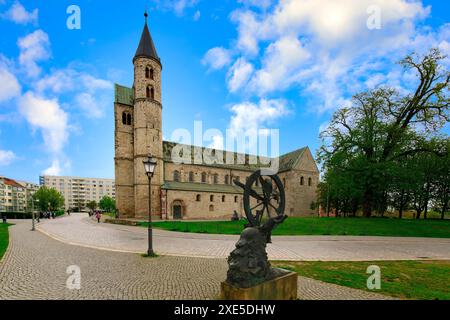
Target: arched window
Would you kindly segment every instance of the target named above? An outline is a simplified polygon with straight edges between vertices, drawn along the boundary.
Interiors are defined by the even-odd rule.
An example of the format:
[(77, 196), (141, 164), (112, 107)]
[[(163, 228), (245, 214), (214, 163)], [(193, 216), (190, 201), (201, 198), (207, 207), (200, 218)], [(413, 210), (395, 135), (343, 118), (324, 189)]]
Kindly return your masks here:
[(148, 88), (147, 86), (146, 93), (146, 97), (149, 98), (153, 99), (154, 101), (154, 88), (149, 86)]
[(309, 178), (308, 181), (308, 186), (312, 186), (312, 178)]
[(226, 198), (224, 194), (222, 197), (222, 202), (226, 202), (225, 201)]
[(127, 123), (127, 116), (125, 112), (123, 112), (122, 117), (122, 121), (123, 125), (126, 125)]
[(218, 184), (218, 174), (214, 174), (214, 179), (213, 177), (214, 184)]
[(193, 172), (189, 172), (189, 182), (194, 182), (194, 173)]
[(196, 201), (199, 202), (201, 201), (201, 196), (199, 193), (196, 197)]
[(132, 125), (132, 118), (131, 114), (127, 114), (127, 125)]
[(225, 184), (228, 185), (229, 183), (229, 175), (225, 175)]
[(150, 79), (152, 79), (153, 81), (154, 77), (154, 70), (152, 69), (150, 69)]
[(175, 172), (174, 170), (173, 179), (175, 182), (180, 182), (180, 172), (176, 170)]
[(304, 184), (304, 177), (302, 176), (300, 180), (300, 185), (303, 186)]
[(148, 79), (151, 77), (150, 72), (150, 68), (148, 67), (146, 67), (145, 73), (145, 77)]
[(211, 195), (210, 197), (210, 201), (213, 202), (214, 200), (214, 195)]
[(237, 203), (238, 201), (238, 196), (235, 196), (234, 198), (234, 202)]
[(202, 183), (206, 183), (207, 181), (207, 174), (204, 172), (203, 172), (201, 177), (201, 181)]
[(214, 211), (214, 205), (210, 205), (209, 207), (209, 211), (212, 212)]

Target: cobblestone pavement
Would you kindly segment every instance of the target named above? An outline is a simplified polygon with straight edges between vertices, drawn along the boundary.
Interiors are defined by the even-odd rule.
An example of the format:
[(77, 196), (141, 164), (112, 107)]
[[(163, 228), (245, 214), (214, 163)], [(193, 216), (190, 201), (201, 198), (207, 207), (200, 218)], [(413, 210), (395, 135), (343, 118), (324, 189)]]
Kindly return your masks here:
[[(312, 261), (316, 260), (329, 261), (366, 261), (387, 260), (450, 259), (450, 239), (416, 238), (384, 237), (330, 236), (273, 236), (273, 244), (268, 246), (269, 259), (275, 260)], [(54, 238), (67, 243), (96, 248), (126, 252), (141, 253), (146, 251), (147, 245), (147, 232), (146, 228), (105, 224), (99, 224), (88, 218), (86, 214), (72, 214), (71, 216), (53, 220), (45, 220), (38, 226), (39, 230)], [(238, 237), (233, 235), (216, 235), (183, 233), (158, 230), (154, 230), (154, 246), (156, 251), (165, 255), (218, 258), (226, 258), (233, 249)]]
[[(49, 300), (72, 299), (107, 299), (111, 300), (134, 299), (215, 299), (219, 296), (220, 282), (225, 279), (227, 266), (225, 259), (216, 259), (164, 256), (152, 259), (144, 258), (137, 254), (106, 251), (65, 244), (50, 238), (39, 232), (30, 232), (29, 221), (18, 221), (10, 229), (10, 246), (0, 265), (0, 299), (44, 299)], [(315, 280), (299, 277), (299, 299), (388, 299), (388, 297), (324, 283)], [(70, 290), (66, 288), (66, 282), (69, 276), (66, 272), (67, 266), (76, 265), (81, 268), (81, 290)]]

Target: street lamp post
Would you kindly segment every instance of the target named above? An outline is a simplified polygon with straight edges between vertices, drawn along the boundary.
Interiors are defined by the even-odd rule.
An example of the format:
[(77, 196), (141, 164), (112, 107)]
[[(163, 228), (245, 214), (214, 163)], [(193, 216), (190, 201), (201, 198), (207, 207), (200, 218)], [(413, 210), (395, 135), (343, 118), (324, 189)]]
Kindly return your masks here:
[(30, 231), (35, 231), (35, 218), (34, 203), (34, 199), (32, 196), (31, 200), (32, 204), (32, 230)]
[(157, 163), (156, 159), (151, 156), (153, 155), (149, 154), (148, 159), (144, 160), (143, 162), (146, 174), (147, 174), (148, 180), (148, 191), (149, 195), (148, 200), (148, 250), (147, 255), (149, 256), (153, 256), (154, 254), (152, 242), (152, 227), (151, 206), (151, 180), (154, 174)]

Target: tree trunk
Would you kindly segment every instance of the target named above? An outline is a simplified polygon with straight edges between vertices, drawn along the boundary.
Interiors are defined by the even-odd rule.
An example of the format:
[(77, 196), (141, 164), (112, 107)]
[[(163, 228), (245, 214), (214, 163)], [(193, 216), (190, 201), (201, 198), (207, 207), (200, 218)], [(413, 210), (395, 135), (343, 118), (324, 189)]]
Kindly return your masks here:
[(447, 204), (444, 204), (441, 212), (441, 220), (444, 220), (445, 216), (445, 213), (447, 209)]
[(368, 187), (367, 186), (363, 196), (363, 213), (364, 217), (369, 218), (372, 216), (372, 202), (373, 194), (372, 190)]
[(419, 220), (420, 219), (421, 211), (417, 210), (416, 211), (416, 219)]

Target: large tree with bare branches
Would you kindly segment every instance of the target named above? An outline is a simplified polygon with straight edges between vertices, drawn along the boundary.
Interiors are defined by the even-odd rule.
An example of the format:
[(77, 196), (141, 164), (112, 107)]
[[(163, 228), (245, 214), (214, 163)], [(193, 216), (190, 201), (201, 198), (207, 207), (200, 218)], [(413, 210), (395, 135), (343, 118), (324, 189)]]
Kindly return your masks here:
[(334, 114), (328, 128), (321, 133), (324, 143), (319, 152), (319, 158), (324, 166), (325, 171), (338, 169), (346, 171), (352, 171), (356, 174), (358, 187), (362, 190), (362, 206), (365, 217), (370, 217), (374, 208), (378, 206), (379, 199), (386, 195), (386, 191), (383, 186), (398, 162), (409, 157), (422, 153), (437, 152), (438, 148), (432, 148), (428, 140), (432, 139), (449, 119), (450, 99), (448, 94), (450, 86), (450, 73), (444, 66), (444, 57), (438, 49), (432, 49), (425, 56), (409, 55), (400, 62), (407, 72), (411, 72), (417, 75), (418, 82), (417, 87), (408, 94), (402, 94), (396, 89), (384, 87), (355, 95), (352, 106), (340, 109)]

